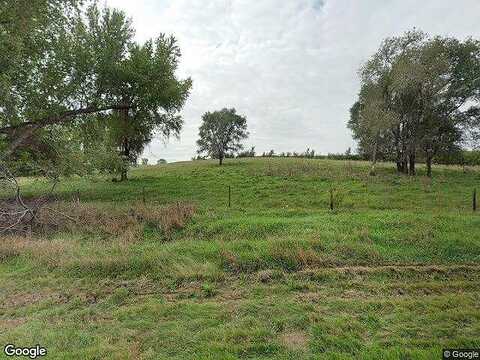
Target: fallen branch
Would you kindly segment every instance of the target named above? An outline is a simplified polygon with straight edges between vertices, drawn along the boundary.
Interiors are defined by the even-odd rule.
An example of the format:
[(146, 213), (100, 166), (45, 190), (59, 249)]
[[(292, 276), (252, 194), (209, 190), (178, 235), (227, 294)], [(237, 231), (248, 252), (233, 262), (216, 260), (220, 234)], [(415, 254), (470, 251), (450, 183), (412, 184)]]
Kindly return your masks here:
[(20, 187), (15, 177), (4, 163), (0, 162), (0, 190), (13, 190), (14, 194), (12, 202), (6, 201), (0, 202), (0, 234), (10, 233), (14, 233), (30, 231), (35, 222), (38, 211), (48, 202), (58, 182), (58, 178), (54, 178), (54, 182), (52, 186), (49, 190), (46, 195), (29, 204), (26, 203), (21, 195)]

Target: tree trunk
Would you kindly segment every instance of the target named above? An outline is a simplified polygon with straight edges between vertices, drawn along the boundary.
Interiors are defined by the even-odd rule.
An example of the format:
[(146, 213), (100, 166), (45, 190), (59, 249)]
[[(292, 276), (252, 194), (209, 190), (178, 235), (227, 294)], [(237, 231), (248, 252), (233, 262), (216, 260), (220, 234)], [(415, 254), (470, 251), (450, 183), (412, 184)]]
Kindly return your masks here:
[(397, 172), (401, 172), (400, 173), (404, 171), (403, 167), (402, 158), (402, 153), (400, 141), (400, 125), (398, 125), (395, 134), (395, 140), (396, 156), (396, 160)]
[(397, 147), (396, 164), (397, 168), (397, 172), (401, 173), (404, 172), (404, 163), (402, 158), (402, 154), (401, 150)]
[(370, 176), (376, 176), (376, 164), (377, 146), (377, 140), (375, 140), (374, 149), (373, 148), (372, 159), (372, 163), (370, 172)]
[(120, 181), (124, 181), (128, 180), (128, 175), (127, 177), (128, 171), (126, 167), (125, 167), (123, 168), (122, 168)]
[(404, 174), (408, 174), (409, 170), (408, 166), (408, 162), (407, 159), (404, 159), (402, 162), (402, 171)]
[(426, 160), (427, 172), (427, 176), (431, 178), (432, 176), (432, 165), (433, 155), (433, 151), (429, 150), (426, 150)]
[(406, 142), (404, 138), (403, 137), (401, 141), (402, 143), (401, 151), (402, 171), (403, 173), (408, 174), (409, 171), (408, 164), (407, 146)]
[[(128, 180), (128, 171), (130, 164), (130, 145), (129, 140), (127, 135), (125, 135), (123, 141), (122, 158), (123, 162), (121, 172), (121, 176), (120, 181), (124, 181)], [(121, 116), (125, 126), (124, 131), (127, 131), (128, 125), (128, 108), (120, 110), (120, 112)]]
[(427, 176), (431, 178), (432, 176), (432, 157), (429, 155), (427, 155), (426, 163), (427, 167)]
[(130, 154), (130, 150), (128, 140), (125, 136), (123, 143), (122, 160), (121, 176), (120, 181), (124, 181), (128, 180), (128, 173)]
[(410, 154), (409, 159), (409, 175), (414, 176), (416, 174), (415, 165), (415, 154), (414, 152)]
[(397, 172), (401, 173), (404, 172), (403, 165), (404, 165), (401, 160), (397, 160), (396, 163), (397, 168)]
[(219, 159), (219, 165), (221, 166), (223, 163), (223, 158), (224, 158), (223, 154), (220, 154)]

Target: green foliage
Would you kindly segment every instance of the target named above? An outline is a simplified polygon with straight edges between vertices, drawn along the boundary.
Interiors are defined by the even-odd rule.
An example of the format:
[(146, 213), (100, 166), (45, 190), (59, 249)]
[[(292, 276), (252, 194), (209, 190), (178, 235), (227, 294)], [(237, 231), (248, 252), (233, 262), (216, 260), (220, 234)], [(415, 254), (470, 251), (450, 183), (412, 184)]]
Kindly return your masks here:
[(329, 153), (326, 155), (318, 154), (312, 149), (307, 148), (307, 150), (303, 152), (296, 152), (298, 151), (290, 152), (285, 152), (277, 153), (273, 150), (261, 153), (261, 157), (277, 157), (284, 158), (282, 157), (291, 158), (308, 158), (319, 159), (342, 160), (366, 160), (367, 158), (360, 154), (355, 154), (351, 153), (351, 148), (347, 149), (346, 153)]
[(454, 164), (470, 166), (480, 166), (480, 151), (476, 150), (465, 150), (443, 155), (438, 157), (437, 161), (442, 164)]
[[(71, 44), (76, 19), (78, 15), (78, 0), (36, 0), (32, 1), (0, 1), (0, 127), (14, 126), (62, 111), (64, 104), (74, 102), (73, 95), (76, 91), (76, 78), (73, 66), (74, 53)], [(53, 149), (51, 140), (58, 136), (58, 128), (50, 132), (44, 131), (29, 137), (28, 142), (29, 151), (17, 152), (12, 160), (14, 168), (27, 173), (37, 172), (47, 164), (49, 168), (42, 171), (49, 171), (53, 163), (58, 163), (58, 154), (63, 153), (62, 149)], [(28, 135), (28, 131), (17, 130), (0, 135), (0, 145), (3, 154), (8, 154), (10, 146), (19, 138)]]
[(421, 152), (429, 168), (434, 157), (456, 152), (463, 143), (475, 138), (480, 122), (479, 110), (480, 68), (480, 44), (478, 40), (469, 39), (462, 41), (453, 38), (441, 37), (430, 37), (419, 31), (409, 31), (401, 36), (386, 39), (375, 54), (361, 67), (360, 74), (362, 83), (358, 101), (351, 107), (351, 117), (348, 125), (359, 144), (360, 153), (378, 155), (382, 158), (396, 161), (398, 170), (407, 171), (409, 163), (410, 173), (414, 175), (416, 158)]
[(476, 150), (478, 151), (463, 151), (462, 154), (462, 160), (461, 160), (463, 164), (471, 166), (480, 166), (480, 151)]
[(191, 85), (191, 79), (180, 80), (175, 76), (181, 54), (174, 38), (161, 34), (155, 39), (140, 45), (132, 41), (133, 30), (129, 21), (123, 13), (106, 8), (101, 11), (94, 6), (88, 10), (88, 27), (83, 29), (83, 38), (93, 43), (95, 62), (98, 67), (95, 72), (102, 75), (97, 86), (105, 92), (109, 102), (128, 106), (128, 108), (111, 114), (108, 120), (110, 140), (121, 155), (124, 162), (120, 172), (125, 176), (130, 164), (136, 163), (146, 144), (150, 142), (155, 132), (166, 137), (178, 135), (184, 122), (178, 114), (188, 96)]
[(225, 108), (219, 111), (205, 113), (202, 117), (202, 123), (199, 130), (199, 139), (197, 142), (198, 148), (198, 154), (204, 154), (220, 161), (220, 165), (222, 165), (223, 160), (228, 154), (237, 152), (243, 148), (241, 141), (248, 137), (246, 118), (237, 114), (235, 108), (229, 109)]
[(255, 157), (255, 147), (253, 146), (248, 150), (238, 152), (237, 156), (238, 158), (247, 157)]
[[(108, 169), (125, 175), (129, 165), (136, 162), (138, 156), (156, 132), (165, 137), (178, 135), (184, 122), (178, 114), (188, 96), (191, 85), (191, 79), (179, 80), (176, 73), (181, 54), (174, 38), (162, 34), (144, 44), (137, 44), (133, 39), (134, 30), (129, 19), (122, 11), (108, 8), (99, 8), (96, 3), (77, 8), (74, 1), (48, 1), (34, 1), (31, 8), (25, 9), (24, 1), (12, 2), (0, 13), (0, 18), (5, 18), (0, 33), (4, 38), (0, 45), (0, 54), (6, 54), (13, 48), (19, 50), (13, 54), (13, 62), (10, 58), (0, 59), (3, 65), (0, 81), (5, 92), (0, 92), (0, 131), (4, 135), (0, 142), (7, 154), (14, 152), (14, 162), (26, 157), (37, 163), (46, 162), (59, 172), (63, 172), (62, 163), (70, 166), (64, 173), (75, 173), (74, 164), (79, 164), (78, 173), (83, 173), (83, 169), (98, 165), (100, 170), (107, 168), (106, 163), (119, 156), (123, 159), (120, 167), (116, 159)], [(97, 159), (91, 157), (93, 150), (98, 150)], [(66, 141), (51, 141), (59, 137)], [(85, 159), (88, 163), (80, 164), (80, 159)], [(89, 126), (88, 122), (96, 122), (95, 126)], [(26, 31), (18, 31), (21, 26)]]
[(78, 1), (70, 0), (53, 0), (15, 1), (1, 0), (0, 5), (0, 110), (0, 125), (13, 125), (23, 121), (34, 119), (56, 111), (63, 107), (66, 101), (73, 101), (71, 97), (75, 91), (75, 78), (72, 63), (73, 56), (71, 46), (73, 29), (77, 12)]

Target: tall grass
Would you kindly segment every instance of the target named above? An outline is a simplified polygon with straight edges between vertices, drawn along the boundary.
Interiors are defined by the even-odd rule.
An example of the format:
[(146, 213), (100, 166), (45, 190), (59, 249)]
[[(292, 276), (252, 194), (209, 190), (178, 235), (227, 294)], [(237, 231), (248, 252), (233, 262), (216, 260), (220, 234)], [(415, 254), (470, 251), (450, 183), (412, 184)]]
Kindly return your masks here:
[[(427, 359), (440, 357), (442, 347), (479, 348), (480, 316), (478, 285), (480, 278), (480, 216), (471, 210), (471, 191), (480, 181), (478, 168), (435, 167), (433, 180), (425, 178), (421, 166), (417, 178), (396, 174), (392, 164), (380, 164), (377, 177), (368, 177), (368, 163), (352, 161), (265, 158), (227, 160), (222, 168), (210, 160), (137, 168), (128, 182), (112, 184), (108, 179), (63, 179), (55, 195), (61, 200), (47, 205), (39, 215), (39, 226), (28, 236), (5, 236), (0, 239), (0, 329), (0, 343), (37, 344), (48, 347), (49, 358), (202, 359), (256, 358), (261, 359)], [(27, 198), (37, 198), (48, 185), (39, 180), (22, 179), (23, 189)], [(334, 191), (334, 211), (329, 208), (330, 192)], [(232, 188), (231, 209), (228, 205), (228, 187)]]

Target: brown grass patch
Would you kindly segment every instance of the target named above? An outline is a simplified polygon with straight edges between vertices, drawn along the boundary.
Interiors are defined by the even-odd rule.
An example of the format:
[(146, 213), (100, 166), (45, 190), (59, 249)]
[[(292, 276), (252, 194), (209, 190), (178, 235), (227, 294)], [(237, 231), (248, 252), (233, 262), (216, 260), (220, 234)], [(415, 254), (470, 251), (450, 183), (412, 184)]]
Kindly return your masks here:
[(26, 322), (26, 319), (24, 318), (16, 318), (12, 319), (0, 319), (0, 328), (7, 329), (7, 330), (16, 328), (20, 326)]
[(18, 236), (10, 236), (3, 238), (0, 242), (0, 262), (6, 261), (10, 259), (20, 255), (23, 253), (26, 246), (29, 241), (27, 238), (23, 238)]
[(237, 272), (240, 271), (240, 268), (237, 257), (231, 251), (225, 250), (221, 250), (220, 255), (220, 256), (222, 260), (223, 267), (231, 271)]
[(304, 350), (307, 348), (308, 344), (308, 336), (305, 332), (301, 331), (289, 331), (291, 332), (287, 332), (280, 335), (280, 340), (283, 345), (287, 348), (291, 350)]
[(297, 262), (303, 266), (309, 266), (319, 264), (321, 264), (324, 259), (318, 253), (311, 249), (300, 249), (297, 254), (296, 257)]
[(57, 203), (46, 206), (39, 211), (37, 222), (37, 229), (43, 233), (62, 232), (99, 234), (116, 237), (125, 242), (131, 242), (143, 237), (144, 227), (148, 226), (162, 230), (164, 235), (169, 238), (174, 230), (183, 228), (195, 213), (195, 208), (192, 204), (184, 203), (178, 203), (163, 207), (140, 204), (136, 204), (125, 210), (119, 210), (112, 207), (98, 207), (92, 204), (74, 202), (72, 203)]
[(8, 261), (10, 259), (17, 256), (25, 255), (41, 261), (41, 263), (50, 268), (58, 267), (60, 259), (64, 258), (66, 254), (71, 254), (74, 245), (63, 241), (37, 239), (30, 237), (12, 236), (14, 235), (3, 238), (0, 242), (0, 262)]

